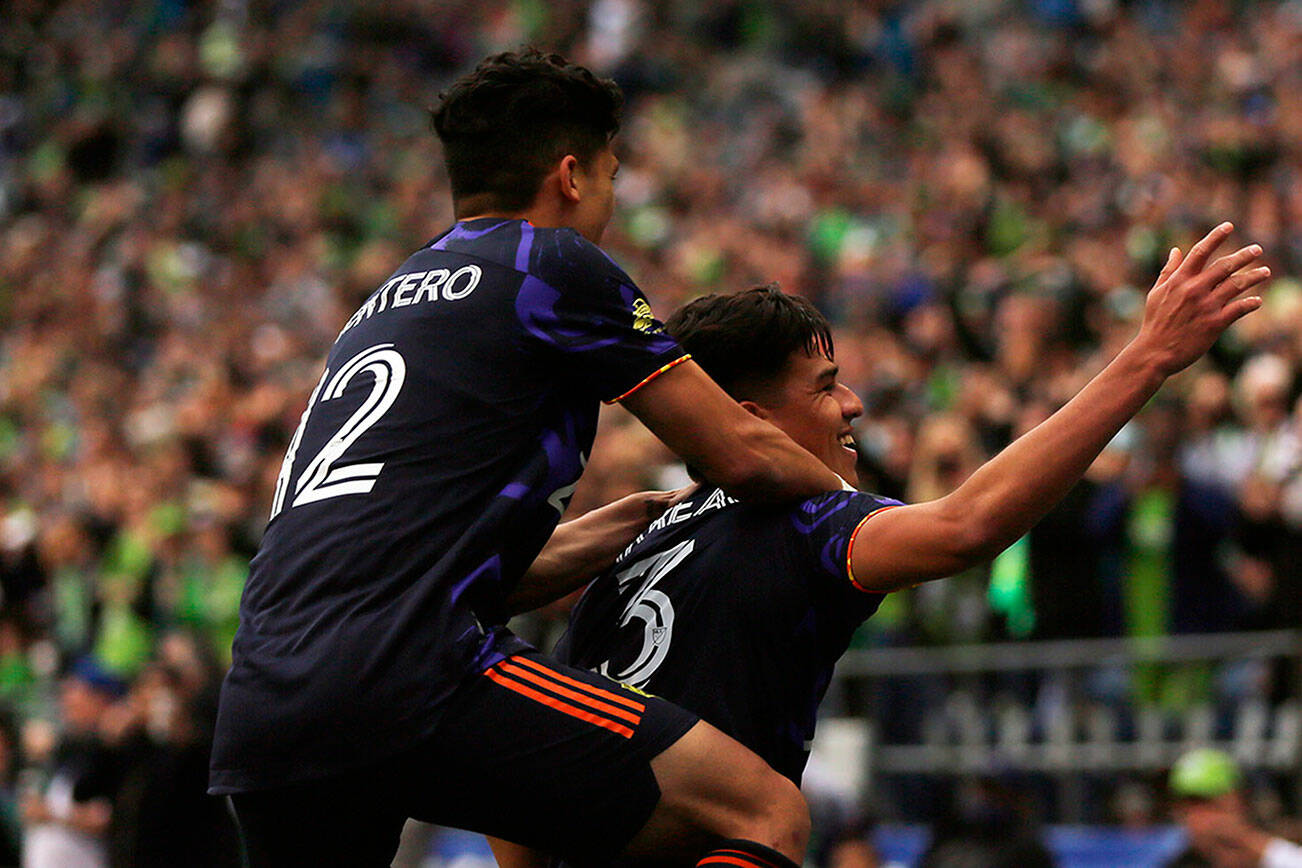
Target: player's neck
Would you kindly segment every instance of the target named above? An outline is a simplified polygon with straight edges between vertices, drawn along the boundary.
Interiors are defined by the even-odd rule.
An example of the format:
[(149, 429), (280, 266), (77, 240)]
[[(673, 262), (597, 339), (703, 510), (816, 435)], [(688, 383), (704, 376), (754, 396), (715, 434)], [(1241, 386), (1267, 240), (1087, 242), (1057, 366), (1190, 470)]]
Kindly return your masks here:
[(456, 208), (455, 213), (456, 219), (460, 222), (482, 219), (515, 220), (523, 220), (538, 228), (573, 228), (566, 220), (566, 215), (559, 209), (540, 204), (536, 204), (521, 210), (502, 210), (486, 206), (478, 207), (475, 202), (469, 201)]
[(465, 222), (483, 219), (512, 220), (524, 220), (533, 223), (526, 212), (479, 211), (468, 213), (456, 213), (456, 220), (459, 222)]

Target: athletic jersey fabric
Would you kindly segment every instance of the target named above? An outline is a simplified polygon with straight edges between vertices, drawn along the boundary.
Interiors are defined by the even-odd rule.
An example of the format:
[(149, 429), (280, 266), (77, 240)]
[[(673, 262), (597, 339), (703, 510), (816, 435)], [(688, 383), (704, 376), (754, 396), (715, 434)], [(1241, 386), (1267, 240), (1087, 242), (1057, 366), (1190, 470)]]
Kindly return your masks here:
[(459, 223), (409, 258), (349, 320), (336, 341), (289, 449), (275, 491), (270, 520), (245, 589), (230, 671), (223, 686), (212, 766), (211, 791), (218, 794), (289, 785), (354, 768), (394, 755), (434, 729), (439, 709), (461, 680), (528, 646), (505, 630), (505, 597), (547, 540), (567, 503), (593, 440), (600, 400), (614, 400), (686, 357), (655, 320), (634, 282), (597, 248), (572, 230), (538, 228), (519, 220), (484, 219)]
[(585, 592), (555, 653), (562, 661), (595, 671), (683, 706), (751, 748), (779, 772), (799, 784), (818, 711), (837, 659), (844, 653), (857, 626), (875, 611), (884, 595), (859, 590), (849, 572), (848, 555), (853, 535), (868, 515), (899, 502), (862, 493), (843, 491), (819, 495), (795, 506), (775, 507), (739, 502), (708, 486), (658, 519)]

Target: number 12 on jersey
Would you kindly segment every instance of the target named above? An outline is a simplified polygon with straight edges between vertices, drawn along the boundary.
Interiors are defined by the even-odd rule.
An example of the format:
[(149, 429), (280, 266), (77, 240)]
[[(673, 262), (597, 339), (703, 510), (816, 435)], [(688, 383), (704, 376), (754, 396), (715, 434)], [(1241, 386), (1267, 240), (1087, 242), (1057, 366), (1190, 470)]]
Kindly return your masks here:
[(277, 480), (270, 517), (274, 519), (285, 507), (294, 462), (312, 409), (321, 403), (340, 398), (353, 378), (366, 372), (373, 376), (371, 391), (353, 413), (331, 437), (306, 466), (296, 482), (291, 507), (348, 494), (364, 494), (370, 492), (384, 466), (383, 462), (348, 463), (342, 460), (347, 450), (388, 411), (396, 400), (406, 378), (406, 363), (393, 344), (387, 343), (364, 349), (343, 365), (332, 377), (328, 367), (313, 391), (289, 446)]

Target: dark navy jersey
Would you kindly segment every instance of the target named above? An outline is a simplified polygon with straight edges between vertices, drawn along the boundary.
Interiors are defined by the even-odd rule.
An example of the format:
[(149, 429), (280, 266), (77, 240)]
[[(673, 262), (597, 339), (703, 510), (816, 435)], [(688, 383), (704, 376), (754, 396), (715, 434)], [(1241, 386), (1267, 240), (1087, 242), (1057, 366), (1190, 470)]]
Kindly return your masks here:
[(593, 440), (600, 400), (616, 400), (685, 357), (661, 329), (636, 286), (600, 250), (570, 229), (539, 229), (524, 221), (487, 219), (460, 223), (409, 258), (345, 324), (289, 447), (275, 490), (269, 525), (251, 569), (219, 712), (211, 782), (217, 794), (284, 785), (363, 765), (400, 751), (432, 730), (443, 701), (469, 673), (477, 673), (525, 645), (505, 630), (505, 597), (548, 539), (567, 503)]
[(738, 502), (708, 487), (663, 515), (584, 593), (556, 652), (561, 660), (679, 703), (753, 750), (776, 770), (799, 784), (815, 727), (816, 713), (836, 663), (860, 623), (875, 612), (883, 596), (856, 587), (847, 561), (854, 534), (869, 515), (899, 502), (856, 492), (831, 492), (793, 506), (777, 507)]

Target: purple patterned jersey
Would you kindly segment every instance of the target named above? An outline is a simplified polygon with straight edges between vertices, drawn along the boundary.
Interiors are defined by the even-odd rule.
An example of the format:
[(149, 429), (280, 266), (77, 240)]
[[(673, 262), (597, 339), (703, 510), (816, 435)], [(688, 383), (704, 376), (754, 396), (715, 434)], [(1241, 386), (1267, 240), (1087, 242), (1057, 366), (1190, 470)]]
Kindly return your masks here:
[(695, 713), (756, 752), (776, 770), (799, 784), (814, 731), (817, 711), (838, 658), (844, 653), (857, 626), (877, 609), (883, 595), (856, 588), (847, 564), (853, 535), (868, 516), (899, 502), (856, 492), (831, 492), (785, 508), (739, 502), (708, 486), (654, 522), (584, 594), (556, 653), (559, 659), (670, 700)]
[(460, 223), (409, 258), (344, 324), (288, 450), (273, 496), (270, 519), (244, 593), (231, 670), (223, 686), (211, 776), (212, 792), (224, 793), (286, 785), (365, 765), (397, 753), (434, 729), (442, 703), (461, 681), (525, 646), (505, 629), (505, 598), (553, 531), (580, 474), (593, 439), (600, 400), (615, 400), (685, 356), (655, 320), (637, 286), (597, 248), (570, 229), (542, 229), (520, 220), (484, 219)]

